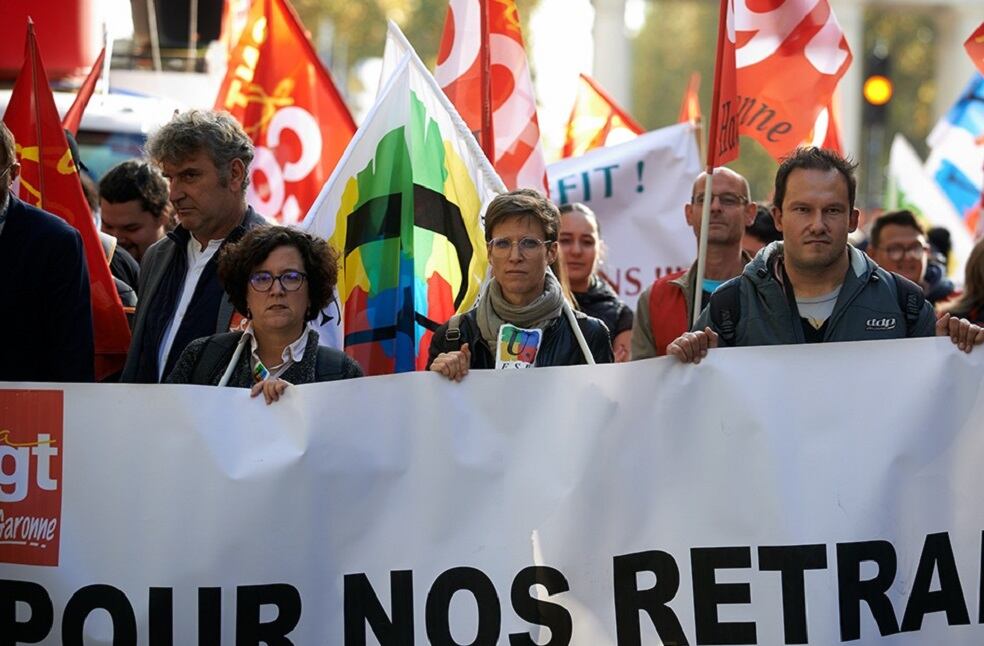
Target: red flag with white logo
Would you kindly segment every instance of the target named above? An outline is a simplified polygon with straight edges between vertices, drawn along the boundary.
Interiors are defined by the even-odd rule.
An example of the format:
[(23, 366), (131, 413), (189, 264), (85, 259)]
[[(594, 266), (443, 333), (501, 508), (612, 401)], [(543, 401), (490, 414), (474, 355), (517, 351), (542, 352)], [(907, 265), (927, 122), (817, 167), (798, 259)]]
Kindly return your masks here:
[(753, 137), (777, 160), (810, 138), (821, 114), (828, 107), (837, 84), (853, 60), (850, 48), (827, 0), (721, 0), (715, 85), (710, 134), (709, 166), (719, 165), (737, 157), (738, 134)]
[(14, 136), (17, 146), (17, 158), (21, 165), (18, 197), (28, 203), (59, 216), (80, 232), (84, 247), (90, 282), (95, 350), (95, 377), (102, 379), (122, 369), (130, 341), (130, 332), (124, 311), (100, 241), (93, 217), (84, 196), (80, 179), (73, 160), (36, 43), (33, 24), (29, 22), (25, 50), (25, 61), (16, 81), (3, 119)]
[(822, 110), (828, 106), (838, 82), (851, 64), (852, 54), (828, 0), (787, 0), (783, 2), (755, 0), (735, 0), (735, 51), (739, 102), (736, 113), (740, 133), (755, 138), (774, 157), (778, 159), (796, 148), (809, 134)]
[(306, 215), (355, 132), (355, 123), (328, 73), (319, 60), (297, 16), (286, 0), (255, 0), (239, 42), (231, 56), (227, 73), (216, 99), (216, 109), (229, 111), (243, 126), (254, 142), (256, 153), (251, 166), (247, 200), (260, 214), (285, 224), (297, 223)]
[(515, 0), (450, 0), (434, 76), (476, 137), (508, 189), (534, 188), (547, 194), (546, 167), (542, 150), (533, 89)]

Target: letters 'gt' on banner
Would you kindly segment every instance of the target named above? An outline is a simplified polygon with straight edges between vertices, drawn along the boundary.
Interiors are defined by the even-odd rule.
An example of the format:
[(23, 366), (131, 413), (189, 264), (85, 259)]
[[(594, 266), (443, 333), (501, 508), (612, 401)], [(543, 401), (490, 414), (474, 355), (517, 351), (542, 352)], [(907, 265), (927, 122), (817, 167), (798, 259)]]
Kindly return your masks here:
[[(716, 121), (712, 116), (711, 149), (708, 165), (716, 166), (727, 162), (737, 154), (737, 135), (753, 136), (774, 158), (781, 158), (807, 139), (821, 111), (828, 106), (838, 82), (850, 65), (852, 54), (828, 0), (787, 0), (783, 2), (758, 3), (751, 0), (722, 0), (714, 97), (721, 97), (713, 106), (713, 111), (719, 111)], [(733, 91), (728, 83), (733, 69), (735, 79)]]
[(354, 134), (356, 126), (329, 74), (318, 58), (296, 14), (286, 0), (255, 0), (239, 42), (231, 55), (227, 73), (216, 99), (216, 109), (229, 111), (243, 126), (254, 142), (256, 153), (251, 168), (247, 199), (261, 214), (284, 224), (297, 223), (308, 211)]
[(434, 76), (476, 137), (508, 189), (531, 188), (547, 193), (545, 162), (540, 137), (535, 98), (515, 0), (450, 0)]
[(0, 640), (13, 644), (277, 644), (351, 646), (367, 644), (705, 644), (917, 646), (978, 646), (984, 642), (981, 601), (984, 378), (984, 353), (960, 354), (947, 338), (715, 350), (697, 367), (667, 357), (625, 364), (505, 371), (472, 371), (460, 385), (428, 372), (293, 387), (271, 407), (242, 389), (193, 386), (66, 386), (40, 393), (25, 384), (0, 385)]

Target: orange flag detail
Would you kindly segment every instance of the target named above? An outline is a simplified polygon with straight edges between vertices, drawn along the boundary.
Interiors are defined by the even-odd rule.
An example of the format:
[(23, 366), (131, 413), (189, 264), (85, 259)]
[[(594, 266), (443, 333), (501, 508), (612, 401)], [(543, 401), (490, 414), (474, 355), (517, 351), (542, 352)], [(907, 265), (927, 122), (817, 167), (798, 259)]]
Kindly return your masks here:
[(21, 165), (18, 196), (26, 202), (61, 217), (80, 232), (85, 250), (90, 281), (95, 349), (95, 377), (102, 379), (120, 370), (124, 363), (130, 340), (130, 332), (120, 299), (97, 233), (94, 220), (85, 199), (78, 173), (73, 161), (36, 42), (33, 24), (29, 22), (24, 64), (16, 80), (3, 120), (15, 137), (17, 158)]
[(700, 76), (699, 72), (693, 72), (690, 77), (684, 97), (682, 101), (678, 121), (680, 123), (693, 123), (701, 120), (701, 114), (699, 98)]
[(240, 122), (255, 144), (256, 152), (251, 169), (247, 200), (262, 215), (285, 224), (297, 223), (305, 217), (357, 129), (352, 117), (327, 71), (320, 62), (297, 16), (286, 0), (255, 0), (245, 28), (229, 62), (228, 71), (217, 96), (215, 109), (227, 110)]
[(984, 22), (982, 22), (964, 44), (966, 51), (978, 69), (984, 74)]
[(106, 49), (104, 45), (85, 80), (77, 92), (75, 100), (62, 119), (62, 126), (74, 136), (77, 135), (83, 113), (90, 100), (100, 76), (104, 64)]
[(477, 139), (506, 186), (510, 190), (523, 187), (548, 192), (545, 161), (541, 146), (535, 99), (515, 0), (450, 0), (434, 76)]
[(611, 97), (601, 87), (594, 79), (583, 73), (579, 77), (577, 96), (567, 125), (565, 143), (561, 152), (563, 158), (579, 156), (590, 150), (613, 143), (625, 141), (643, 133), (644, 129)]
[[(712, 141), (725, 140), (737, 149), (737, 133), (753, 137), (776, 159), (786, 155), (807, 138), (820, 113), (828, 104), (839, 81), (851, 63), (852, 55), (845, 37), (827, 0), (788, 0), (784, 2), (752, 3), (747, 0), (722, 0), (722, 22), (719, 32), (724, 34), (724, 48), (719, 35), (718, 70), (735, 72), (734, 96), (725, 91), (717, 108), (720, 112), (719, 122), (712, 123)], [(712, 153), (718, 154), (722, 148), (711, 146)]]
[(818, 116), (809, 137), (802, 144), (806, 146), (814, 146), (835, 151), (840, 155), (844, 155), (844, 151), (838, 123), (839, 120), (834, 105), (835, 101), (831, 100)]

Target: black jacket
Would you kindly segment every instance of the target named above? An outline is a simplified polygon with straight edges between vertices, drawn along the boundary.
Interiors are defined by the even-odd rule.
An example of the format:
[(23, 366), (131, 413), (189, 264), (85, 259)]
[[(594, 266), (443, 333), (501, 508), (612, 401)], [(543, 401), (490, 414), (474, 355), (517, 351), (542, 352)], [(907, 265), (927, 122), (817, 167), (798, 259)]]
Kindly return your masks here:
[(37, 381), (90, 382), (94, 380), (94, 348), (89, 277), (82, 239), (78, 231), (59, 217), (26, 204), (11, 194), (5, 223), (0, 234), (0, 303), (0, 381)]
[(581, 311), (589, 316), (597, 318), (604, 322), (609, 330), (611, 340), (614, 341), (615, 337), (622, 332), (632, 329), (633, 321), (633, 312), (616, 294), (604, 280), (594, 276), (587, 292), (573, 292)]
[[(495, 369), (495, 354), (481, 336), (477, 320), (477, 311), (473, 309), (461, 316), (459, 328), (460, 340), (447, 340), (447, 324), (440, 326), (434, 333), (429, 350), (428, 369), (438, 354), (457, 350), (467, 342), (471, 351), (471, 369)], [(546, 326), (536, 360), (536, 366), (553, 366), (580, 365), (586, 362), (566, 316), (561, 314)], [(603, 322), (580, 312), (575, 312), (576, 319), (596, 363), (611, 363), (614, 359), (608, 331)]]

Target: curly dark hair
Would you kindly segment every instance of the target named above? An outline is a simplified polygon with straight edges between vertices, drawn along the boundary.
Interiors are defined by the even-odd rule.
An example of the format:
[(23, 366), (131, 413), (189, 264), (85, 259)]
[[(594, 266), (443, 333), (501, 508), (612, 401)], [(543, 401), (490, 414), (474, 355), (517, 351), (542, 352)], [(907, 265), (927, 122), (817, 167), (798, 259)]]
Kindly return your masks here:
[(338, 253), (324, 240), (292, 228), (281, 226), (265, 226), (248, 231), (240, 241), (223, 246), (218, 263), (218, 277), (234, 306), (243, 315), (248, 317), (247, 296), (250, 277), (256, 267), (263, 263), (273, 250), (282, 246), (295, 247), (301, 255), (307, 277), (309, 304), (305, 314), (305, 321), (314, 320), (333, 298), (338, 276)]
[(167, 214), (169, 203), (169, 191), (167, 182), (162, 175), (159, 169), (145, 161), (135, 159), (122, 162), (112, 168), (100, 179), (98, 189), (99, 197), (112, 204), (116, 204), (139, 200), (141, 204), (141, 209), (158, 217)]

